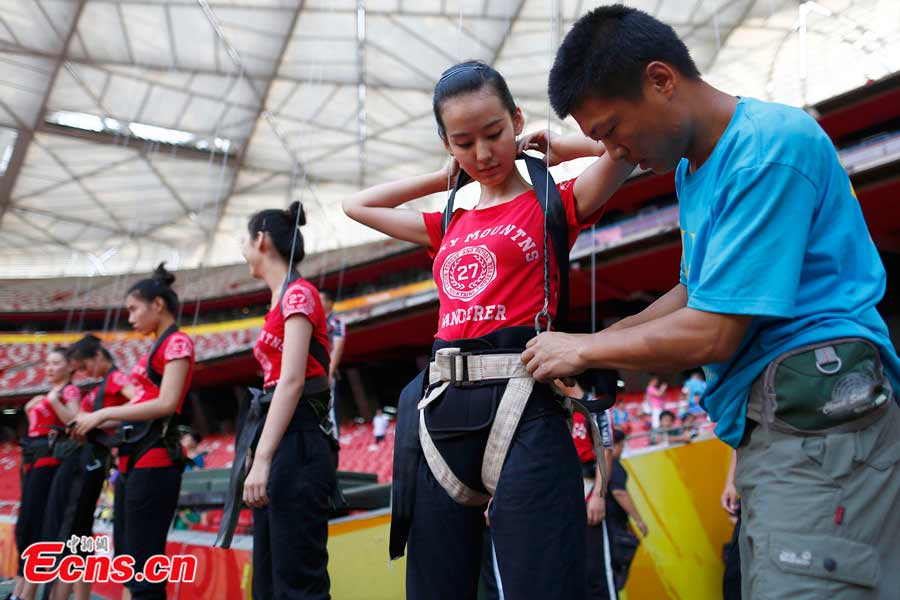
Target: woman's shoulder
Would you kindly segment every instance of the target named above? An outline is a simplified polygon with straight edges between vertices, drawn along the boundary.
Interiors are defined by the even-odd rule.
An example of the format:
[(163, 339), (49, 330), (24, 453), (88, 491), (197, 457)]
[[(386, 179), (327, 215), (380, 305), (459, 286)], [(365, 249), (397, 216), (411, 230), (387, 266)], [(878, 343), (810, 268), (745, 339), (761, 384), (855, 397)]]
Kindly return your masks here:
[(163, 352), (165, 361), (169, 361), (178, 359), (192, 357), (194, 350), (194, 343), (191, 337), (183, 331), (177, 331), (169, 336), (166, 340)]
[(318, 298), (318, 290), (313, 284), (301, 277), (288, 284), (282, 297), (281, 303), (283, 316), (286, 317), (296, 314), (312, 315), (317, 309), (321, 310), (321, 302)]

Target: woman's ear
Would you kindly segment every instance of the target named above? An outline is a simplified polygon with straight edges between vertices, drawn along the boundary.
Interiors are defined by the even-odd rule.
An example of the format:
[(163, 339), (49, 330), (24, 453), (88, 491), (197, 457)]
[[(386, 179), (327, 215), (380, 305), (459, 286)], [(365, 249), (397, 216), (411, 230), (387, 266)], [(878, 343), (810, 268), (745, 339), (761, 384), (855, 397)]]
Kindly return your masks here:
[(524, 128), (525, 122), (524, 116), (521, 108), (517, 106), (514, 115), (513, 113), (513, 118), (514, 132), (516, 137), (520, 136)]
[(157, 296), (157, 297), (153, 299), (152, 303), (151, 303), (153, 311), (158, 314), (162, 312), (166, 307), (164, 300), (161, 296)]

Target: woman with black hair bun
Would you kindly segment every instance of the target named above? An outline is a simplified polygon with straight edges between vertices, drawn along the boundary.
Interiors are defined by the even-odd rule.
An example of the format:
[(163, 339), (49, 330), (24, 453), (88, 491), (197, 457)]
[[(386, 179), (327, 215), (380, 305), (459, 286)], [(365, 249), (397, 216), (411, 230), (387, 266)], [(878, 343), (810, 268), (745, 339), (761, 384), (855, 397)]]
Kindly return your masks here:
[[(79, 388), (71, 382), (73, 370), (66, 356), (66, 348), (55, 347), (47, 354), (44, 368), (51, 386), (48, 393), (35, 396), (25, 405), (25, 412), (28, 419), (28, 432), (21, 442), (23, 452), (20, 507), (15, 527), (15, 539), (19, 555), (32, 544), (43, 540), (43, 523), (47, 516), (49, 491), (61, 461), (54, 454), (54, 445), (50, 442), (57, 437), (58, 430), (76, 414), (81, 395)], [(24, 600), (33, 600), (38, 586), (23, 580), (23, 561), (19, 559), (14, 597)]]
[[(176, 427), (168, 427), (172, 417), (180, 412), (191, 381), (194, 365), (194, 344), (189, 336), (178, 330), (175, 317), (178, 311), (178, 296), (172, 288), (175, 278), (161, 263), (150, 278), (138, 281), (127, 291), (126, 304), (130, 323), (137, 332), (155, 337), (153, 347), (132, 367), (131, 376), (135, 396), (125, 405), (104, 407), (90, 413), (80, 413), (71, 425), (75, 436), (83, 438), (93, 429), (118, 424), (118, 469), (121, 475), (116, 482), (114, 510), (114, 547), (117, 555), (126, 554), (133, 556), (135, 572), (141, 572), (148, 558), (157, 554), (165, 554), (166, 537), (176, 509), (184, 461)], [(125, 584), (133, 599), (165, 599), (166, 584), (134, 580)]]
[[(94, 434), (82, 444), (76, 444), (63, 455), (48, 494), (48, 508), (44, 523), (44, 540), (65, 541), (73, 535), (93, 537), (94, 513), (103, 485), (111, 466), (111, 446), (115, 428), (108, 428), (102, 437)], [(100, 383), (82, 398), (79, 413), (89, 413), (105, 407), (124, 405), (134, 397), (134, 388), (128, 375), (117, 370), (111, 355), (96, 335), (87, 334), (68, 348), (66, 355), (74, 370), (92, 379), (100, 379)], [(52, 585), (51, 600), (67, 600), (74, 589), (75, 600), (90, 600), (91, 582), (81, 581), (73, 583), (57, 581)]]
[(265, 281), (271, 293), (271, 304), (253, 351), (264, 372), (264, 394), (257, 404), (264, 418), (255, 448), (251, 445), (250, 468), (243, 483), (243, 501), (253, 509), (253, 598), (258, 600), (274, 598), (316, 600), (330, 599), (330, 584), (327, 568), (327, 534), (332, 495), (336, 485), (336, 466), (333, 462), (331, 439), (322, 426), (327, 422), (330, 397), (328, 376), (329, 348), (326, 318), (317, 289), (295, 270), (306, 255), (300, 227), (306, 223), (303, 208), (295, 201), (287, 210), (265, 209), (250, 217), (242, 251), (252, 277)]
[[(523, 136), (524, 118), (501, 74), (481, 61), (467, 61), (448, 68), (434, 87), (433, 106), (439, 136), (450, 157), (448, 168), (368, 188), (348, 197), (342, 205), (348, 217), (392, 237), (424, 246), (434, 260), (433, 272), (440, 300), (432, 367), (406, 388), (400, 399), (396, 440), (390, 558), (402, 556), (408, 539), (406, 597), (417, 600), (474, 599), (477, 592), (487, 505), (499, 584), (507, 598), (575, 599), (585, 597), (585, 547), (586, 513), (579, 462), (553, 390), (529, 377), (518, 358), (539, 323), (562, 316), (562, 289), (557, 244), (568, 253), (581, 230), (599, 221), (605, 203), (634, 167), (611, 158), (601, 143), (580, 135), (551, 138), (546, 130)], [(476, 208), (445, 213), (397, 209), (407, 201), (446, 191), (472, 179), (481, 185)], [(544, 167), (532, 156), (527, 161), (535, 188), (519, 173), (515, 161), (526, 149), (546, 153), (550, 146), (549, 165), (584, 157), (597, 158), (575, 179), (552, 185)], [(558, 225), (546, 244), (547, 219), (555, 215)], [(512, 405), (506, 418), (495, 417)]]

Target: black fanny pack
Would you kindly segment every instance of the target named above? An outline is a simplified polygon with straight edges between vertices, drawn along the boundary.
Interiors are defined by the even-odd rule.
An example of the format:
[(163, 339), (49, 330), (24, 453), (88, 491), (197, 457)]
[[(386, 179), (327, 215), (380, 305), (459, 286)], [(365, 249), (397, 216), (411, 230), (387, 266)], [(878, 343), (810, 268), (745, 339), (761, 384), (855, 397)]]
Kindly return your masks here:
[(860, 338), (843, 338), (804, 346), (782, 354), (770, 363), (752, 387), (748, 403), (747, 417), (761, 425), (786, 433), (802, 435), (818, 435), (827, 433), (855, 431), (865, 428), (883, 415), (893, 400), (893, 391), (884, 370), (878, 348), (870, 341)]
[(118, 457), (127, 457), (127, 471), (130, 472), (138, 461), (150, 450), (154, 448), (164, 448), (167, 452), (170, 460), (176, 465), (184, 466), (185, 457), (180, 444), (178, 432), (175, 427), (170, 427), (171, 417), (166, 417), (150, 421), (124, 422), (117, 428)]
[(39, 459), (52, 456), (52, 447), (48, 436), (37, 436), (35, 437), (24, 437), (20, 439), (20, 445), (23, 457), (22, 462), (23, 466), (28, 466), (32, 465)]

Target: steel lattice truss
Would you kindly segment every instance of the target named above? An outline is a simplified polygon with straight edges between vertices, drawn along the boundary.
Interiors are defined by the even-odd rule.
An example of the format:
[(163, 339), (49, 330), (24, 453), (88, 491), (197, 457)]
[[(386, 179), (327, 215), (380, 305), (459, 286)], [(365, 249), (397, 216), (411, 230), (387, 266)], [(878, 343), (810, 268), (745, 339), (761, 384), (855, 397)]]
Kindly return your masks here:
[[(531, 128), (547, 127), (545, 88), (552, 46), (573, 21), (598, 3), (569, 0), (63, 0), (0, 0), (0, 171), (0, 276), (59, 276), (144, 270), (165, 258), (184, 268), (240, 261), (237, 240), (249, 214), (262, 207), (285, 206), (290, 196), (302, 197), (311, 224), (305, 233), (309, 252), (351, 248), (378, 236), (348, 221), (339, 209), (341, 197), (361, 186), (439, 168), (446, 156), (435, 132), (430, 103), (432, 87), (442, 70), (462, 58), (479, 58), (494, 64), (507, 78)], [(821, 0), (816, 4), (782, 0), (642, 0), (630, 2), (675, 26), (708, 80), (732, 92), (801, 105), (823, 99), (900, 69), (900, 3), (895, 0)], [(553, 122), (555, 130), (571, 128), (573, 124)], [(80, 116), (79, 127), (71, 127), (72, 114)], [(440, 197), (423, 203), (436, 207)]]

